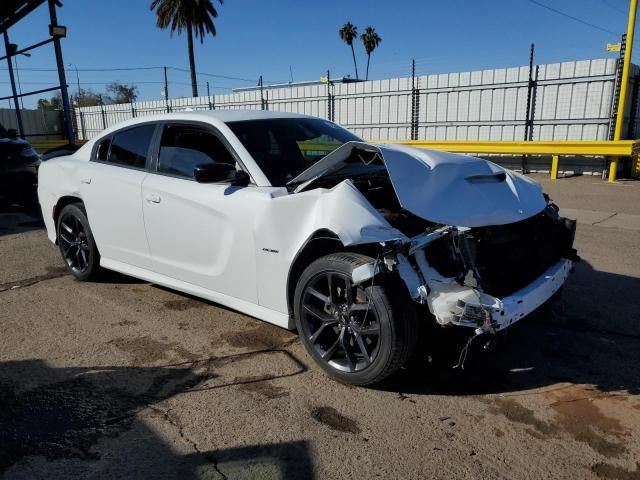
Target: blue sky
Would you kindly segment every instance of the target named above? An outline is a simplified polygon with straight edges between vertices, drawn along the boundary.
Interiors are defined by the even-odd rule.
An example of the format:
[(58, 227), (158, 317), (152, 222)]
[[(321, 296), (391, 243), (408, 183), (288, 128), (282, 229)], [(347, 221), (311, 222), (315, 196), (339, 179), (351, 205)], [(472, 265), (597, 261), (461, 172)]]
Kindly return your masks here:
[[(536, 43), (536, 61), (542, 63), (614, 56), (604, 50), (606, 43), (619, 41), (619, 36), (584, 25), (538, 6), (533, 0), (381, 1), (327, 0), (313, 2), (300, 0), (273, 0), (269, 2), (249, 0), (225, 0), (223, 5), (218, 5), (217, 36), (207, 38), (196, 50), (197, 71), (236, 77), (247, 81), (198, 76), (202, 94), (208, 79), (214, 93), (229, 93), (230, 88), (255, 84), (259, 75), (270, 81), (289, 81), (291, 68), (294, 80), (319, 79), (329, 68), (334, 76), (353, 74), (351, 52), (338, 36), (338, 30), (348, 19), (362, 30), (368, 25), (375, 26), (383, 42), (371, 57), (370, 79), (408, 75), (411, 59), (416, 58), (418, 72), (422, 74), (524, 65), (528, 62), (529, 43)], [(68, 36), (63, 42), (64, 61), (80, 69), (170, 66), (188, 68), (186, 38), (157, 29), (153, 12), (149, 11), (150, 0), (63, 0), (64, 6), (59, 12), (59, 22), (68, 26)], [(606, 30), (623, 33), (626, 29), (627, 0), (536, 0)], [(160, 99), (162, 70), (139, 71), (79, 72), (82, 87), (102, 92), (108, 82), (117, 81), (137, 84), (140, 99)], [(56, 82), (55, 72), (26, 70), (55, 67), (52, 47), (48, 46), (33, 52), (32, 58), (18, 57), (23, 91), (43, 88)], [(23, 46), (45, 39), (49, 22), (47, 8), (43, 6), (9, 31), (11, 41)], [(169, 71), (171, 97), (190, 96), (189, 77), (187, 72)], [(0, 96), (10, 95), (6, 63), (0, 64)], [(362, 46), (357, 43), (358, 66), (362, 75), (367, 61)], [(72, 92), (76, 89), (76, 71), (70, 68), (67, 73)], [(25, 107), (33, 106), (37, 97), (25, 99)], [(633, 59), (640, 59), (640, 52), (634, 52)]]

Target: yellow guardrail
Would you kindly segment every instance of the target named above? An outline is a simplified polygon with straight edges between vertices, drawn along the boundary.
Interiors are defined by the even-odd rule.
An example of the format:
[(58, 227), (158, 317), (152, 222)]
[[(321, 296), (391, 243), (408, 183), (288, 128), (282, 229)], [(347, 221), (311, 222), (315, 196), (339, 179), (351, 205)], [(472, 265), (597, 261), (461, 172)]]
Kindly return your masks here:
[(632, 173), (638, 174), (636, 152), (640, 144), (635, 140), (601, 141), (436, 141), (408, 140), (406, 141), (383, 141), (379, 143), (394, 143), (407, 145), (419, 148), (424, 148), (440, 150), (457, 153), (532, 155), (548, 155), (552, 157), (551, 174), (551, 179), (557, 179), (560, 156), (598, 156), (611, 157), (628, 156), (632, 158)]
[[(32, 147), (39, 153), (43, 153), (48, 150), (62, 146), (67, 145), (69, 142), (66, 140), (36, 140), (30, 142)], [(84, 141), (78, 141), (77, 144), (80, 145), (86, 142)]]
[[(603, 141), (441, 141), (407, 140), (398, 141), (384, 140), (377, 140), (372, 143), (390, 143), (403, 144), (416, 147), (440, 150), (456, 153), (531, 155), (548, 155), (552, 157), (551, 174), (551, 179), (557, 179), (560, 156), (601, 156), (605, 157), (622, 156), (632, 157), (632, 176), (640, 176), (640, 164), (637, 160), (637, 153), (640, 149), (640, 142), (633, 140)], [(319, 142), (315, 143), (299, 143), (301, 150), (310, 151), (322, 151), (335, 149), (336, 144), (329, 142)], [(52, 148), (58, 147), (66, 144), (65, 140), (33, 141), (32, 146), (41, 153)], [(80, 144), (85, 142), (79, 140)]]

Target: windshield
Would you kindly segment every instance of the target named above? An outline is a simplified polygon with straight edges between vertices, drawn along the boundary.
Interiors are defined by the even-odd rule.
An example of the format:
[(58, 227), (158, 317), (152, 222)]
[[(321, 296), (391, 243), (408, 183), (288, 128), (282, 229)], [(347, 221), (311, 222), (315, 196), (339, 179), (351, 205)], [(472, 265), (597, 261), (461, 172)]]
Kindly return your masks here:
[(346, 142), (361, 140), (350, 132), (329, 121), (313, 118), (276, 118), (270, 119), (240, 121), (226, 123), (246, 148), (273, 186), (286, 186), (286, 183)]

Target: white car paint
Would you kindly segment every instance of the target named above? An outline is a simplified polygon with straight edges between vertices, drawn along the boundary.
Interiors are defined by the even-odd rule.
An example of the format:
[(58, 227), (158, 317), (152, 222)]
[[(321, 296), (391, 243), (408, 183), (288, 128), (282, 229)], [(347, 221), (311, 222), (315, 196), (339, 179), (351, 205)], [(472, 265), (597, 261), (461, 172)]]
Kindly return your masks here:
[(409, 211), (423, 218), (437, 223), (468, 227), (509, 224), (528, 218), (542, 211), (546, 205), (539, 183), (515, 172), (507, 170), (489, 161), (471, 156), (454, 154), (440, 151), (419, 149), (401, 145), (375, 145), (357, 142), (347, 142), (289, 182), (297, 185), (296, 191), (301, 191), (312, 182), (322, 176), (341, 168), (354, 149), (358, 148), (378, 153), (385, 163), (401, 205)]
[[(517, 321), (551, 295), (566, 277), (552, 272), (541, 276), (531, 287), (502, 300), (478, 294), (476, 290), (443, 278), (427, 265), (422, 250), (429, 240), (408, 238), (389, 224), (348, 179), (329, 189), (317, 188), (290, 194), (286, 188), (273, 186), (225, 122), (264, 118), (288, 118), (296, 115), (254, 111), (221, 111), (213, 112), (185, 112), (145, 117), (124, 122), (108, 130), (104, 134), (145, 122), (184, 121), (209, 124), (224, 136), (253, 181), (247, 187), (233, 187), (227, 184), (207, 184), (89, 161), (95, 144), (103, 135), (90, 141), (72, 155), (51, 159), (40, 166), (38, 191), (49, 239), (56, 242), (56, 230), (52, 214), (60, 198), (70, 196), (83, 200), (104, 267), (197, 296), (202, 297), (286, 328), (294, 328), (287, 298), (288, 276), (297, 254), (314, 233), (325, 229), (336, 235), (344, 246), (364, 244), (409, 244), (419, 265), (416, 270), (402, 253), (383, 259), (387, 268), (396, 268), (416, 301), (425, 302), (440, 324), (456, 323), (450, 305), (461, 298), (475, 302), (495, 314), (496, 308), (509, 309), (508, 322)], [(546, 204), (538, 184), (486, 161), (447, 153), (349, 142), (294, 180), (310, 181), (337, 167), (355, 146), (363, 146), (382, 155), (401, 203), (416, 215), (446, 225), (442, 234), (461, 226), (494, 225), (518, 221), (540, 212)], [(507, 181), (496, 184), (490, 176), (505, 174)], [(482, 176), (477, 183), (467, 179)], [(372, 276), (377, 270), (377, 266), (368, 270)]]

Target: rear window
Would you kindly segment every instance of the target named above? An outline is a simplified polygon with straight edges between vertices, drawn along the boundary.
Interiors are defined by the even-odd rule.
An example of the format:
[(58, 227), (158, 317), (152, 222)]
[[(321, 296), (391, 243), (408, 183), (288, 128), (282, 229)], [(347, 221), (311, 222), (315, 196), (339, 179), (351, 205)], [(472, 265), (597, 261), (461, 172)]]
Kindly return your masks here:
[[(118, 132), (112, 137), (108, 163), (111, 163), (128, 167), (139, 168), (145, 168), (146, 161), (149, 148), (155, 129), (154, 123), (132, 128)], [(98, 154), (102, 153), (99, 150)]]
[(109, 148), (111, 144), (111, 140), (112, 139), (108, 138), (101, 141), (98, 145), (96, 152), (96, 160), (101, 161), (107, 161), (109, 153)]

